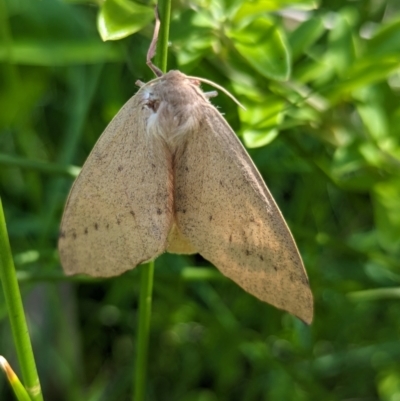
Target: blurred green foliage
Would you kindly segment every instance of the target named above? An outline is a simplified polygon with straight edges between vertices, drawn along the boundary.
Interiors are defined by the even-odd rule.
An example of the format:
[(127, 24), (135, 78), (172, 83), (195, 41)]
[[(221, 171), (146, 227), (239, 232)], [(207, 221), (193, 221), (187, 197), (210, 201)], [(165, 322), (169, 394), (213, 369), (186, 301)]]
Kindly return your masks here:
[[(394, 401), (400, 399), (400, 286), (400, 3), (396, 0), (323, 0), (319, 1), (257, 0), (182, 0), (173, 2), (169, 66), (191, 75), (208, 78), (230, 90), (247, 107), (244, 112), (221, 93), (214, 101), (246, 145), (287, 219), (305, 261), (315, 299), (315, 320), (309, 328), (293, 317), (258, 301), (229, 281), (211, 273), (204, 279), (185, 273), (188, 266), (208, 266), (203, 259), (164, 254), (156, 262), (149, 368), (148, 400), (210, 401), (293, 400), (371, 400)], [(56, 251), (57, 232), (64, 203), (76, 170), (84, 161), (105, 126), (136, 89), (134, 82), (153, 78), (144, 61), (152, 33), (152, 4), (127, 0), (107, 0), (99, 4), (81, 1), (41, 0), (0, 0), (0, 193), (5, 207), (12, 248), (18, 268), (45, 400), (130, 400), (133, 367), (139, 282), (136, 270), (108, 281), (64, 279)], [(6, 309), (0, 293), (0, 351), (16, 367)], [(0, 376), (0, 400), (11, 398), (5, 379)], [(102, 43), (99, 30), (103, 38), (123, 40)]]

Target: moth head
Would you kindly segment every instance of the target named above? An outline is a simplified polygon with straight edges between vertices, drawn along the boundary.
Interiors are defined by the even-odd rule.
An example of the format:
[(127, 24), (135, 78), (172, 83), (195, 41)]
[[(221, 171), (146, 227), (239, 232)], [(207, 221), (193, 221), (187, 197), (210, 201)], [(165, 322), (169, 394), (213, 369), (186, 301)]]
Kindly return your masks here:
[(204, 78), (188, 76), (184, 74), (177, 70), (172, 70), (154, 79), (146, 84), (144, 84), (139, 81), (139, 86), (144, 87), (148, 86), (152, 86), (159, 82), (163, 83), (166, 87), (170, 87), (172, 90), (179, 90), (180, 87), (183, 90), (188, 87), (192, 87), (199, 94), (200, 94), (207, 100), (212, 97), (218, 96), (216, 91), (208, 92), (202, 92), (200, 89), (200, 84), (203, 83), (212, 86), (225, 94), (230, 98), (240, 107), (245, 110), (245, 108), (231, 93), (221, 86), (209, 80)]

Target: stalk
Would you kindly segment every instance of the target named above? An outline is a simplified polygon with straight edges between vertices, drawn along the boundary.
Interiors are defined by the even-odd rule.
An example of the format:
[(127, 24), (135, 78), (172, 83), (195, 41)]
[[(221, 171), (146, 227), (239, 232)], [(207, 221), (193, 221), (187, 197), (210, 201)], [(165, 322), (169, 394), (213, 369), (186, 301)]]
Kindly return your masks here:
[(30, 396), (33, 401), (43, 401), (40, 384), (35, 362), (27, 324), (25, 317), (22, 300), (19, 288), (12, 256), (4, 215), (1, 200), (0, 198), (0, 277), (2, 284), (5, 300), (8, 312), (14, 341), (22, 375), (23, 383)]
[[(146, 386), (147, 366), (151, 313), (152, 295), (154, 268), (154, 262), (151, 262), (147, 265), (141, 267), (141, 276), (138, 325), (137, 348), (137, 353), (134, 376), (134, 401), (145, 401), (146, 397)], [(167, 68), (168, 46), (171, 7), (171, 0), (159, 0), (158, 5), (158, 10), (161, 24), (157, 49), (155, 60), (155, 64), (165, 73)]]

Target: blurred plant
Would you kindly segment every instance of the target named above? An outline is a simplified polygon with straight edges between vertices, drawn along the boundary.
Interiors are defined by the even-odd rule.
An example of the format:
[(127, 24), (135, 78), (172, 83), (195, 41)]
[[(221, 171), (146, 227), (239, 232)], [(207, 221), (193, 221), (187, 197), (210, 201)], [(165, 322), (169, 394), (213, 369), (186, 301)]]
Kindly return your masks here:
[(3, 370), (11, 386), (18, 401), (32, 401), (32, 400), (25, 388), (20, 381), (18, 377), (12, 369), (5, 358), (1, 356), (0, 357), (0, 366)]
[(43, 401), (40, 384), (37, 372), (28, 330), (27, 326), (22, 302), (17, 280), (9, 243), (1, 199), (0, 200), (0, 275), (6, 306), (8, 310), (11, 327), (25, 388), (4, 357), (0, 356), (0, 364), (5, 373), (14, 393), (19, 401)]
[[(155, 271), (152, 330), (150, 339), (148, 399), (160, 400), (240, 400), (283, 399), (309, 400), (376, 399), (392, 401), (399, 397), (398, 373), (400, 318), (398, 304), (400, 236), (400, 184), (399, 180), (400, 138), (400, 5), (397, 0), (243, 1), (192, 0), (172, 3), (169, 67), (212, 80), (231, 90), (248, 109), (241, 112), (223, 95), (214, 100), (250, 151), (289, 223), (303, 255), (315, 297), (316, 317), (311, 328), (252, 298), (221, 277), (199, 257), (190, 258), (162, 255)], [(152, 3), (108, 0), (98, 5), (64, 3), (60, 1), (1, 0), (0, 5), (0, 85), (0, 186), (16, 263), (30, 317), (34, 344), (44, 361), (38, 367), (48, 399), (99, 400), (128, 399), (130, 392), (133, 356), (137, 351), (128, 333), (135, 332), (139, 281), (135, 271), (109, 281), (63, 278), (54, 249), (61, 210), (71, 182), (71, 166), (82, 164), (105, 125), (134, 91), (134, 81), (151, 79), (144, 57), (151, 37)], [(0, 350), (9, 346), (9, 330), (5, 322), (1, 325)], [(96, 29), (96, 21), (103, 38), (127, 38), (103, 44)], [(140, 19), (124, 19), (131, 11), (140, 10)], [(197, 280), (194, 274), (204, 274), (208, 279)], [(7, 392), (0, 381), (0, 398)], [(0, 299), (1, 317), (6, 315)]]

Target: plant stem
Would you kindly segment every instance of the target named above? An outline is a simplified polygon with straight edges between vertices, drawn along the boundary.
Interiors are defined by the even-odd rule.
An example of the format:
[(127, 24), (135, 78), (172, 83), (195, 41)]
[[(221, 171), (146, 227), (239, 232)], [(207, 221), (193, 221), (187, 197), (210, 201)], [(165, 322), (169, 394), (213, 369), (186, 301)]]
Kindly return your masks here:
[[(134, 382), (134, 401), (145, 401), (146, 381), (148, 351), (151, 311), (152, 295), (154, 268), (154, 262), (150, 262), (147, 266), (141, 266), (141, 273), (140, 295), (139, 308), (139, 318), (137, 342), (137, 352)], [(161, 24), (156, 56), (156, 65), (165, 73), (167, 68), (168, 48), (169, 33), (171, 6), (171, 0), (159, 0), (158, 5), (158, 10)]]
[(11, 156), (6, 154), (0, 153), (0, 165), (3, 165), (18, 168), (25, 168), (30, 170), (34, 170), (45, 173), (49, 174), (53, 174), (69, 176), (75, 178), (77, 177), (81, 169), (80, 167), (69, 165), (63, 165), (54, 163), (32, 160), (22, 157), (15, 156)]
[(155, 58), (155, 64), (165, 73), (167, 70), (168, 48), (169, 36), (170, 21), (171, 7), (171, 0), (159, 0), (158, 4), (158, 8), (161, 25), (160, 24), (159, 40), (158, 38), (157, 50)]
[(2, 204), (0, 198), (0, 277), (2, 284), (5, 299), (11, 325), (12, 332), (15, 344), (24, 384), (33, 401), (43, 401), (40, 384), (33, 353), (23, 307), (21, 296), (19, 289), (9, 242)]
[(148, 355), (149, 335), (151, 314), (152, 294), (154, 267), (154, 261), (146, 265), (141, 267), (141, 280), (140, 289), (139, 312), (139, 316), (136, 351), (137, 353), (135, 371), (135, 378), (134, 382), (135, 386), (134, 391), (134, 401), (145, 401), (146, 383), (147, 361)]

